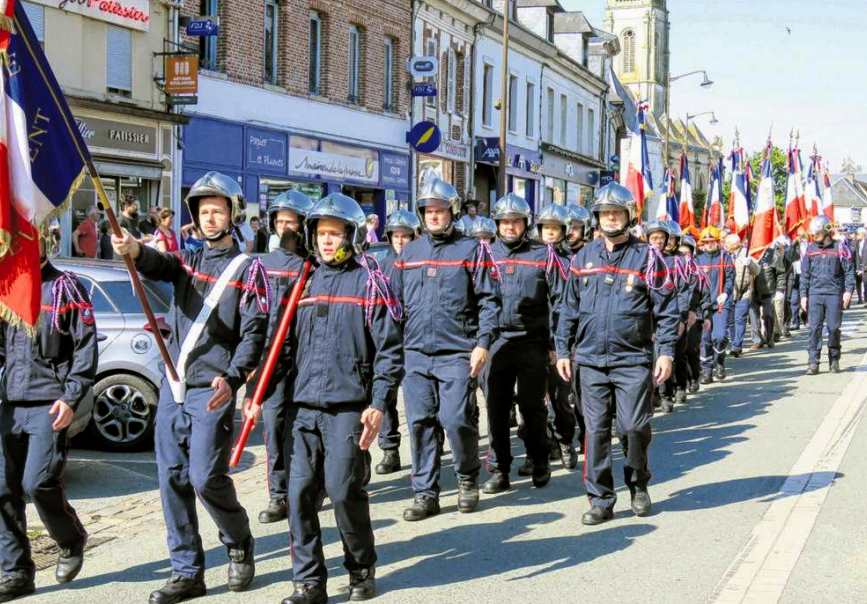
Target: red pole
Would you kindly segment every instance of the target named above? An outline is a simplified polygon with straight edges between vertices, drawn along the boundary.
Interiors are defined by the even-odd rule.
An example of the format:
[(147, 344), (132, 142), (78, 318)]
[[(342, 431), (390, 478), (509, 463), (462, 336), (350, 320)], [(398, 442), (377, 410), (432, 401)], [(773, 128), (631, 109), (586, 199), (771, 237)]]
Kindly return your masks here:
[[(283, 342), (287, 337), (303, 291), (312, 268), (311, 260), (307, 259), (304, 263), (301, 274), (293, 287), (288, 302), (277, 329), (273, 336), (270, 348), (255, 388), (251, 404), (255, 407), (261, 406), (267, 387), (275, 368)], [(236, 467), (239, 463), (248, 439), (255, 425), (255, 419), (247, 418), (231, 455), (229, 463), (230, 467)]]

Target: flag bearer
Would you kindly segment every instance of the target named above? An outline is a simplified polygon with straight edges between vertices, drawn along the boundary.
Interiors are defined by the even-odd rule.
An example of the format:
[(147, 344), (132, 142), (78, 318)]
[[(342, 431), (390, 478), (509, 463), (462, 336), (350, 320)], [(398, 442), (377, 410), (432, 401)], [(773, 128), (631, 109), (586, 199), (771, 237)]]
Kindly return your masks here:
[(702, 231), (701, 236), (703, 250), (696, 258), (697, 265), (707, 278), (711, 301), (711, 318), (704, 320), (701, 351), (702, 384), (712, 383), (714, 379), (721, 380), (725, 378), (725, 361), (727, 342), (728, 314), (731, 310), (731, 297), (734, 279), (734, 267), (727, 253), (720, 251), (720, 232), (717, 227), (709, 226)]

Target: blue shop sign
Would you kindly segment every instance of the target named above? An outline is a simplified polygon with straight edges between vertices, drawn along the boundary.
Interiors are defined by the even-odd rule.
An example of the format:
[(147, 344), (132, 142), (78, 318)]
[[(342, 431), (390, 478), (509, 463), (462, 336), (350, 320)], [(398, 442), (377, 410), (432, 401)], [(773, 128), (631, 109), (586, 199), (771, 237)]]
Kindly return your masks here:
[(382, 152), (380, 155), (381, 163), (381, 182), (384, 187), (400, 189), (404, 190), (408, 188), (410, 165), (409, 164), (409, 157), (406, 155)]
[(248, 128), (246, 132), (246, 165), (248, 169), (255, 169), (259, 171), (281, 174), (285, 174), (287, 167), (287, 141), (284, 133), (260, 129)]

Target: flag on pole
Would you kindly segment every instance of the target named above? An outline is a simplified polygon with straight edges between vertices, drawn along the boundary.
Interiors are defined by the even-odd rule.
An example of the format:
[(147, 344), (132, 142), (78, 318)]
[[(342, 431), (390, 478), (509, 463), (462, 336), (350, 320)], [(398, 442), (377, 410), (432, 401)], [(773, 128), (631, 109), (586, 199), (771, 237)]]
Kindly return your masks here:
[(657, 207), (657, 220), (668, 220), (679, 223), (679, 210), (674, 176), (669, 168), (665, 169), (663, 180), (664, 189), (661, 191)]
[(719, 162), (715, 165), (711, 167), (711, 180), (708, 195), (709, 201), (703, 214), (703, 228), (709, 226), (715, 226), (722, 229), (725, 223), (723, 206), (722, 205), (722, 186), (723, 170), (722, 159), (720, 158)]
[(694, 207), (691, 182), (687, 155), (684, 152), (681, 156), (680, 165), (681, 182), (679, 214), (679, 223), (684, 233), (696, 231)]
[(65, 209), (85, 176), (87, 151), (64, 97), (21, 5), (14, 0), (7, 0), (0, 22), (0, 49), (5, 66), (1, 71), (3, 93), (0, 97), (0, 319), (35, 330), (41, 306), (41, 279), (39, 257), (39, 227)]
[(625, 172), (622, 176), (622, 184), (631, 191), (635, 200), (638, 217), (642, 214), (646, 197), (652, 194), (653, 189), (646, 135), (646, 122), (645, 117), (648, 107), (647, 103), (639, 103), (637, 110), (638, 132), (630, 131), (630, 143), (628, 161)]
[(834, 209), (831, 178), (827, 163), (822, 170), (824, 187), (822, 198), (823, 204), (823, 212), (826, 217), (833, 222), (834, 220)]
[(776, 235), (776, 213), (773, 176), (772, 171), (771, 157), (772, 145), (769, 139), (765, 152), (765, 157), (762, 163), (761, 176), (758, 191), (750, 244), (750, 255), (758, 260), (764, 252), (772, 243)]
[(733, 230), (744, 240), (750, 221), (750, 205), (749, 201), (750, 187), (748, 165), (743, 148), (734, 148), (730, 156), (732, 176), (728, 207), (728, 218), (734, 226)]
[(822, 192), (818, 176), (818, 169), (817, 164), (820, 158), (815, 153), (811, 158), (804, 184), (805, 205), (807, 220), (811, 220), (823, 212), (823, 208)]
[(804, 200), (803, 184), (801, 174), (800, 152), (796, 146), (787, 152), (787, 186), (785, 206), (785, 234), (793, 240), (803, 228), (807, 218)]

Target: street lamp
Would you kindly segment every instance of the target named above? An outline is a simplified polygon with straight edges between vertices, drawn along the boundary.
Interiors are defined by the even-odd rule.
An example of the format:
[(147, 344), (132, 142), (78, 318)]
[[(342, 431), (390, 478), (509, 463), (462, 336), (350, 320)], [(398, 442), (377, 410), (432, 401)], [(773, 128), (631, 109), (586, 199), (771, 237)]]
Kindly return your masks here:
[(688, 122), (693, 119), (704, 115), (711, 115), (711, 119), (709, 121), (710, 125), (715, 125), (719, 123), (719, 122), (715, 116), (715, 112), (711, 111), (700, 112), (702, 113), (692, 114), (687, 114), (686, 119), (686, 124), (688, 128)]
[(669, 165), (669, 143), (671, 123), (670, 120), (670, 109), (671, 83), (673, 82), (693, 75), (702, 74), (703, 79), (699, 86), (707, 88), (713, 85), (713, 81), (709, 77), (705, 70), (695, 70), (674, 76), (667, 74), (667, 82), (665, 102), (666, 134), (664, 141), (664, 163), (667, 168)]

